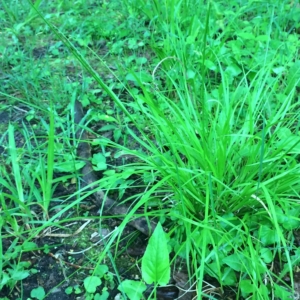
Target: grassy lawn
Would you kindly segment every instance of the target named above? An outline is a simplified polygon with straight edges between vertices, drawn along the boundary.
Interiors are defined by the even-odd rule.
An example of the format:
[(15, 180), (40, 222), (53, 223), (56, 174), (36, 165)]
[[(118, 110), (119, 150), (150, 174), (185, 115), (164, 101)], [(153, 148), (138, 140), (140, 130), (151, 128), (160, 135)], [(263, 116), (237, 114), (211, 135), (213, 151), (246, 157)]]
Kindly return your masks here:
[(233, 0), (227, 1), (179, 0), (104, 0), (52, 1), (0, 0), (0, 299), (128, 299), (132, 300), (151, 299), (300, 299), (300, 101), (300, 5), (295, 1), (276, 0), (260, 1)]

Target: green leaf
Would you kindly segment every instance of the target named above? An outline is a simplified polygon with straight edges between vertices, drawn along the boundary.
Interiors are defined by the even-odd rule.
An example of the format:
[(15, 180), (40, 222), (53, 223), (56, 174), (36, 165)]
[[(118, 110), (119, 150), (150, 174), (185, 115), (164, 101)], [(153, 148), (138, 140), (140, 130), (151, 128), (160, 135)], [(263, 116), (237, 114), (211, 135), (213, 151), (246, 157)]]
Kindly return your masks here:
[(278, 207), (275, 207), (277, 218), (278, 222), (287, 230), (292, 230), (297, 228), (300, 227), (300, 221), (299, 217), (300, 213), (300, 208), (296, 208), (289, 210), (284, 213), (282, 209)]
[(99, 293), (95, 294), (94, 299), (95, 300), (106, 300), (108, 299), (110, 294), (109, 293), (108, 291), (103, 291), (101, 295)]
[(58, 172), (62, 172), (71, 173), (76, 171), (79, 170), (84, 167), (85, 163), (84, 161), (64, 161), (66, 162), (56, 163), (55, 162), (54, 169), (54, 170)]
[(269, 227), (265, 225), (263, 225), (260, 227), (259, 234), (259, 238), (262, 243), (264, 246), (271, 245), (277, 242), (278, 242), (279, 238), (277, 233), (276, 230), (272, 229)]
[(277, 206), (275, 206), (275, 210), (277, 219), (280, 224), (282, 224), (286, 221), (286, 217), (281, 208)]
[(104, 275), (104, 274), (108, 272), (108, 266), (106, 265), (98, 265), (94, 271), (94, 275), (96, 275), (100, 277), (101, 279)]
[(82, 292), (81, 288), (77, 285), (75, 285), (74, 288), (74, 293), (77, 295), (82, 293)]
[(65, 293), (68, 295), (72, 294), (73, 290), (73, 288), (74, 287), (70, 286), (65, 289)]
[(146, 63), (148, 61), (146, 57), (140, 57), (136, 59), (137, 64), (141, 65)]
[(263, 248), (261, 249), (260, 250), (260, 256), (265, 263), (271, 263), (273, 260), (273, 255), (271, 250), (267, 248)]
[(280, 151), (281, 150), (288, 151), (288, 153), (295, 153), (299, 154), (300, 152), (300, 137), (296, 135), (292, 134), (292, 132), (287, 128), (280, 128), (276, 133), (279, 138), (279, 140), (276, 145)]
[(187, 70), (186, 75), (187, 79), (194, 79), (196, 75), (196, 73), (192, 70), (188, 69), (190, 70)]
[(17, 270), (12, 270), (10, 269), (8, 270), (11, 276), (11, 280), (12, 279), (15, 281), (20, 281), (26, 278), (30, 275), (29, 271), (23, 270), (19, 271)]
[(130, 280), (125, 280), (119, 285), (118, 290), (119, 290), (127, 295), (130, 300), (139, 300), (143, 298), (143, 293), (146, 289), (146, 285), (142, 282)]
[(269, 41), (270, 37), (267, 35), (260, 35), (256, 37), (256, 41), (260, 41), (264, 42), (265, 41)]
[(117, 124), (117, 120), (113, 117), (108, 115), (104, 115), (99, 113), (97, 116), (98, 117), (94, 119), (98, 119), (96, 120), (100, 121), (103, 120), (101, 121), (112, 122), (116, 122)]
[(6, 272), (2, 272), (1, 276), (2, 278), (1, 277), (0, 287), (0, 291), (4, 285), (5, 286), (9, 281), (10, 279), (10, 277)]
[(151, 172), (145, 172), (147, 171), (143, 172), (143, 177), (144, 183), (149, 184), (147, 183), (152, 183), (156, 180), (156, 176)]
[(96, 288), (101, 285), (101, 281), (99, 277), (95, 276), (90, 276), (86, 278), (85, 277), (84, 284), (85, 289), (87, 292), (92, 294), (96, 292)]
[(234, 286), (237, 282), (237, 280), (236, 275), (234, 270), (228, 267), (226, 267), (223, 272), (222, 280), (222, 284), (225, 285), (230, 286)]
[(22, 250), (25, 251), (31, 251), (37, 249), (38, 247), (36, 243), (28, 241), (25, 241), (22, 245)]
[(165, 285), (169, 282), (170, 278), (170, 267), (168, 247), (166, 236), (160, 223), (158, 223), (150, 239), (144, 255), (142, 259), (142, 274), (143, 278), (148, 285), (153, 283), (161, 285)]
[(236, 271), (241, 271), (243, 267), (240, 260), (240, 256), (237, 254), (233, 254), (228, 256), (223, 259), (223, 263), (227, 264), (229, 267)]
[(204, 64), (209, 70), (216, 71), (217, 69), (217, 65), (213, 62), (210, 60), (206, 59), (204, 63)]
[(268, 294), (269, 296), (269, 291), (267, 286), (265, 285), (260, 285), (259, 290), (259, 291), (261, 295), (261, 299), (269, 299)]
[(275, 293), (275, 297), (279, 298), (277, 299), (285, 300), (292, 299), (292, 293), (287, 291), (286, 289), (281, 286), (277, 285), (279, 284), (274, 283), (275, 290), (274, 295)]
[(288, 75), (286, 76), (287, 80), (287, 86), (285, 92), (286, 96), (287, 95), (297, 86), (299, 86), (300, 70), (300, 62), (298, 59), (290, 69)]
[(255, 37), (252, 33), (242, 32), (238, 32), (237, 34), (240, 38), (244, 39), (253, 40), (255, 39)]
[(231, 76), (234, 77), (238, 76), (242, 71), (236, 64), (232, 64), (226, 68), (225, 72)]
[(116, 142), (118, 142), (122, 134), (122, 130), (120, 129), (116, 129), (115, 131), (114, 129), (113, 135), (115, 143)]
[(107, 131), (112, 130), (118, 128), (117, 125), (113, 124), (110, 124), (106, 125), (100, 128), (102, 129), (98, 130), (102, 132), (103, 131)]
[(206, 271), (208, 275), (217, 279), (221, 278), (219, 276), (220, 272), (219, 270), (219, 266), (215, 261), (209, 264), (207, 264), (207, 266)]
[(140, 72), (135, 72), (127, 74), (126, 79), (128, 81), (132, 81), (137, 83), (141, 82), (142, 84), (143, 82), (146, 83), (152, 82), (152, 76), (148, 73), (146, 71), (142, 71)]
[(94, 170), (98, 171), (102, 170), (106, 170), (107, 169), (106, 158), (102, 153), (96, 153), (98, 154), (94, 154), (92, 159), (92, 163), (94, 166)]
[(286, 222), (285, 222), (282, 224), (285, 229), (288, 230), (293, 230), (300, 227), (300, 221), (299, 217), (300, 213), (300, 208), (298, 207), (292, 209), (287, 211), (286, 216)]
[(33, 298), (40, 299), (44, 299), (45, 293), (45, 292), (44, 288), (39, 286), (39, 287), (32, 290), (30, 296)]
[(254, 287), (250, 280), (241, 280), (239, 286), (243, 297), (245, 298), (251, 293), (253, 293), (254, 289)]
[(281, 74), (284, 72), (285, 72), (285, 67), (280, 66), (282, 67), (273, 68), (272, 70), (276, 75)]

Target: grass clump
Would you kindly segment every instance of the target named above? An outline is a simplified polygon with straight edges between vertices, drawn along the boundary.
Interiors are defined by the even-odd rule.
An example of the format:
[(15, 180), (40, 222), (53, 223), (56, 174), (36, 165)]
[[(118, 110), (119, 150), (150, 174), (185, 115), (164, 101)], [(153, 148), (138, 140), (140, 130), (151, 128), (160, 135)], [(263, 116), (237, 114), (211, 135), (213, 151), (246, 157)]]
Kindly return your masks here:
[[(299, 165), (297, 158), (299, 116), (297, 112), (298, 100), (296, 92), (299, 81), (294, 75), (299, 72), (298, 61), (294, 59), (295, 49), (293, 34), (289, 36), (288, 50), (284, 54), (277, 49), (285, 44), (287, 20), (279, 17), (284, 7), (280, 4), (272, 4), (272, 14), (260, 19), (259, 25), (255, 16), (264, 12), (267, 6), (258, 8), (247, 4), (235, 13), (235, 20), (228, 23), (228, 15), (234, 13), (227, 6), (224, 15), (219, 12), (226, 4), (202, 5), (201, 12), (193, 17), (194, 12), (184, 1), (179, 4), (169, 3), (141, 8), (138, 1), (135, 6), (141, 10), (162, 30), (152, 36), (151, 45), (161, 60), (157, 65), (160, 69), (160, 82), (152, 82), (156, 89), (152, 89), (137, 79), (143, 95), (139, 99), (140, 109), (148, 120), (153, 139), (133, 135), (147, 151), (142, 155), (136, 154), (146, 165), (156, 183), (151, 193), (145, 193), (144, 198), (162, 194), (161, 205), (165, 208), (164, 217), (171, 220), (171, 238), (176, 256), (185, 258), (190, 268), (190, 275), (198, 284), (198, 296), (209, 296), (201, 293), (206, 274), (217, 279), (221, 286), (239, 286), (238, 296), (265, 299), (269, 297), (281, 297), (285, 292), (282, 279), (288, 272), (293, 286), (293, 271), (295, 262), (289, 232), (298, 229), (299, 223), (297, 198)], [(274, 272), (267, 265), (278, 258), (282, 267)], [(275, 19), (281, 19), (281, 29), (275, 26)], [(227, 22), (227, 26), (215, 26), (217, 18), (221, 24)], [(254, 22), (257, 26), (255, 32), (251, 26)], [(285, 79), (284, 72), (290, 74)], [(240, 280), (235, 276), (240, 272)], [(234, 35), (233, 28), (238, 28)]]

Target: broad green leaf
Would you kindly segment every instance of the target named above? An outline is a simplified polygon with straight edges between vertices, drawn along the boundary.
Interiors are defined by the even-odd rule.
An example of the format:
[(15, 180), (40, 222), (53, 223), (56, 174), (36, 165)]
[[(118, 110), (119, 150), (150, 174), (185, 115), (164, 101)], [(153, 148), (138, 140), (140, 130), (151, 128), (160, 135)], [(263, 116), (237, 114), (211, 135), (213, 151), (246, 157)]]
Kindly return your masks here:
[(277, 74), (281, 74), (285, 71), (285, 67), (284, 67), (280, 66), (282, 67), (273, 68), (272, 70), (275, 74), (279, 75)]
[(20, 281), (26, 278), (30, 275), (29, 271), (23, 270), (20, 271), (16, 270), (12, 270), (10, 269), (8, 270), (10, 274), (12, 280), (16, 281)]
[(40, 299), (44, 299), (45, 293), (45, 291), (43, 287), (40, 286), (32, 290), (30, 296), (33, 298)]
[(287, 222), (283, 223), (283, 225), (281, 226), (285, 227), (283, 228), (289, 231), (293, 230), (300, 227), (300, 223), (299, 218), (300, 217), (296, 218), (292, 216), (287, 216)]
[(10, 277), (6, 272), (2, 272), (1, 276), (2, 278), (1, 277), (0, 287), (0, 291), (4, 285), (5, 286), (9, 281), (10, 279)]
[(144, 64), (148, 61), (146, 57), (140, 57), (136, 59), (136, 63), (140, 65)]
[(276, 133), (280, 140), (276, 143), (276, 147), (281, 150), (288, 151), (288, 153), (300, 153), (300, 137), (296, 135), (292, 134), (292, 132), (287, 128), (280, 128)]
[(37, 249), (38, 247), (36, 243), (28, 241), (25, 241), (22, 245), (22, 250), (25, 251), (31, 251)]
[(79, 170), (84, 167), (85, 163), (84, 161), (64, 161), (66, 162), (56, 163), (54, 165), (54, 170), (58, 172), (62, 172), (71, 173), (76, 171)]
[(225, 267), (223, 272), (222, 273), (222, 284), (225, 285), (232, 286), (236, 285), (237, 281), (236, 275), (234, 270), (228, 267)]
[(126, 75), (126, 80), (128, 81), (132, 81), (137, 83), (140, 82), (145, 82), (147, 83), (152, 82), (152, 76), (148, 73), (145, 71), (140, 72), (130, 73)]
[(196, 75), (196, 73), (194, 71), (189, 69), (189, 71), (188, 69), (186, 73), (187, 79), (194, 79)]
[(278, 285), (279, 284), (274, 283), (275, 291), (275, 297), (277, 297), (277, 299), (285, 300), (292, 299), (292, 293), (286, 290), (287, 289), (283, 287)]
[(219, 276), (220, 273), (219, 266), (215, 261), (209, 264), (207, 264), (205, 272), (207, 272), (208, 275), (215, 278), (219, 280), (220, 277)]
[(245, 298), (251, 293), (253, 293), (254, 289), (254, 287), (250, 280), (241, 280), (239, 286), (243, 297)]
[(130, 300), (139, 300), (143, 298), (142, 295), (145, 290), (146, 290), (146, 286), (143, 282), (130, 280), (125, 280), (119, 285), (118, 289), (126, 294)]
[(108, 266), (106, 265), (98, 265), (95, 270), (94, 273), (94, 275), (96, 275), (100, 277), (101, 279), (104, 275), (104, 274), (108, 272)]
[(97, 119), (96, 117), (94, 118), (100, 121), (102, 120), (108, 122), (116, 122), (117, 124), (117, 120), (113, 117), (108, 115), (104, 115), (101, 113), (100, 115), (100, 112), (97, 116)]
[(277, 219), (280, 224), (284, 223), (286, 221), (286, 217), (281, 208), (277, 206), (275, 206), (275, 210)]
[(122, 130), (120, 129), (116, 129), (115, 131), (114, 129), (113, 135), (115, 143), (116, 142), (118, 142), (122, 134)]
[(266, 41), (267, 41), (271, 38), (267, 35), (260, 35), (256, 37), (256, 41), (263, 41), (261, 42)]
[(277, 242), (278, 242), (279, 238), (277, 233), (275, 229), (271, 229), (271, 228), (265, 225), (263, 225), (260, 227), (259, 234), (259, 238), (262, 243), (264, 246), (271, 245)]
[(102, 153), (97, 153), (93, 155), (92, 162), (94, 170), (98, 171), (102, 170), (106, 170), (107, 169), (106, 158)]
[(108, 291), (103, 291), (101, 295), (99, 293), (95, 294), (94, 299), (95, 300), (106, 300), (108, 299), (110, 294), (109, 293)]
[(275, 208), (278, 222), (287, 230), (292, 230), (297, 228), (300, 227), (300, 218), (299, 220), (300, 212), (300, 208), (296, 208), (289, 210), (284, 213), (282, 209), (278, 207)]
[(269, 295), (270, 292), (269, 291), (267, 286), (265, 285), (260, 285), (259, 290), (261, 295), (261, 299), (269, 299), (268, 295)]
[(273, 260), (273, 256), (272, 251), (268, 248), (262, 248), (260, 251), (260, 256), (265, 263), (271, 263)]
[(153, 183), (155, 181), (156, 177), (152, 172), (145, 172), (144, 171), (143, 176), (144, 183), (148, 184), (149, 183)]
[(70, 286), (66, 288), (65, 291), (66, 294), (69, 295), (73, 292), (73, 288), (74, 287)]
[(236, 64), (232, 64), (226, 68), (225, 72), (231, 76), (234, 77), (238, 76), (242, 71)]
[(288, 75), (286, 76), (287, 82), (287, 86), (285, 92), (286, 96), (287, 95), (296, 87), (299, 86), (300, 70), (300, 62), (298, 59), (290, 69)]
[(86, 278), (85, 277), (84, 284), (85, 290), (89, 293), (94, 293), (96, 292), (96, 288), (101, 285), (101, 281), (99, 277), (95, 276), (90, 276)]
[(116, 126), (118, 125), (113, 124), (110, 124), (106, 125), (102, 127), (101, 127), (99, 131), (103, 132), (101, 131), (107, 131), (112, 130), (118, 127)]
[(217, 66), (213, 61), (206, 59), (204, 63), (205, 66), (209, 69), (213, 71), (216, 71), (217, 70)]
[(237, 34), (240, 38), (245, 39), (254, 40), (255, 38), (255, 37), (252, 33), (242, 32), (238, 32)]
[(142, 259), (142, 274), (143, 278), (147, 284), (153, 284), (165, 285), (169, 282), (170, 278), (170, 267), (168, 247), (166, 236), (160, 223), (158, 223), (150, 239), (144, 255)]
[(233, 254), (228, 256), (223, 259), (223, 263), (224, 263), (234, 270), (236, 271), (240, 271), (244, 268), (243, 267), (240, 260), (240, 256), (236, 254)]
[(298, 207), (292, 209), (288, 211), (287, 210), (286, 217), (286, 222), (285, 222), (282, 224), (285, 229), (288, 230), (292, 230), (300, 227), (300, 217), (299, 219), (300, 213), (300, 208)]

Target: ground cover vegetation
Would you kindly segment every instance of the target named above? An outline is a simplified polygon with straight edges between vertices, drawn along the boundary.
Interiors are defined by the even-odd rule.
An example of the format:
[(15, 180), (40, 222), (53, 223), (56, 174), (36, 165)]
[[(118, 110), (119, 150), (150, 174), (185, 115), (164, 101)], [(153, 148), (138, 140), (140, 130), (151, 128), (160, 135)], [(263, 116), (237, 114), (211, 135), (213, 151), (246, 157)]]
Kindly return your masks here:
[[(170, 0), (52, 1), (0, 0), (1, 55), (0, 116), (0, 299), (299, 299), (300, 234), (299, 177), (300, 173), (299, 98), (300, 65), (299, 54), (300, 7), (295, 1), (238, 1)], [(96, 184), (84, 185), (82, 169), (86, 163), (77, 152), (81, 142), (90, 144), (91, 152), (89, 158), (98, 177)], [(106, 196), (128, 206), (127, 214), (111, 215), (104, 210)], [(146, 218), (145, 226), (158, 224), (148, 237), (129, 225), (138, 217)], [(95, 206), (92, 197), (96, 191), (103, 191), (103, 203)], [(76, 123), (76, 101), (83, 106), (84, 116)], [(79, 129), (85, 131), (88, 137), (83, 141), (77, 134)]]

